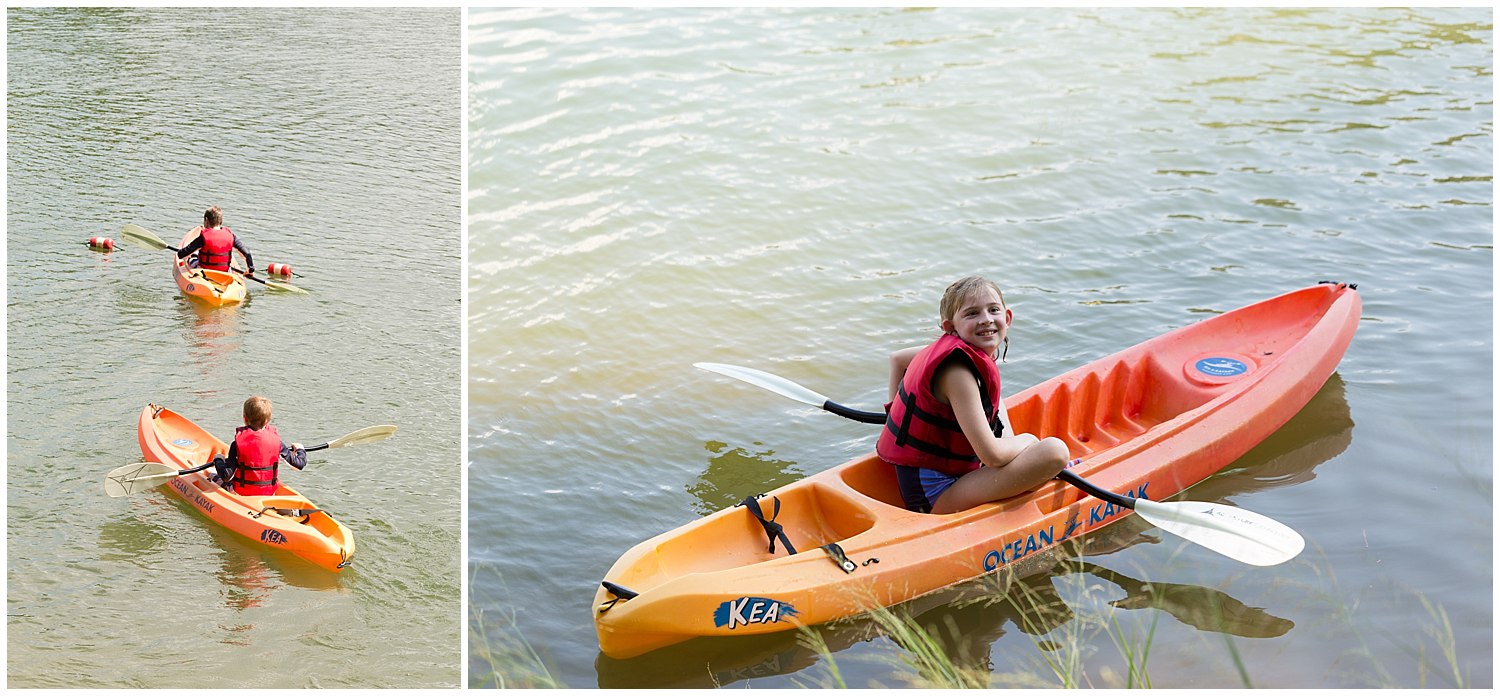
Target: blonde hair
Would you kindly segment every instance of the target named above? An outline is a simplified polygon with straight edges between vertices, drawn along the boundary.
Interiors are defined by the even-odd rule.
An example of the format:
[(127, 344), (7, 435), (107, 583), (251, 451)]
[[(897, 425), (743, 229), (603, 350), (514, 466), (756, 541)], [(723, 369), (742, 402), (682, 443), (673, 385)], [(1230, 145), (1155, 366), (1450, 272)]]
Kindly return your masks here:
[(997, 284), (990, 280), (979, 276), (967, 276), (951, 284), (945, 291), (940, 301), (940, 316), (943, 321), (951, 321), (959, 310), (964, 300), (986, 288), (992, 289), (1001, 300), (1001, 305), (1005, 306), (1003, 294)]
[(259, 430), (269, 422), (272, 416), (272, 404), (270, 400), (261, 396), (251, 396), (243, 403), (243, 416), (246, 423), (252, 430)]
[(204, 226), (211, 228), (220, 226), (222, 223), (222, 210), (216, 205), (208, 208), (204, 213)]

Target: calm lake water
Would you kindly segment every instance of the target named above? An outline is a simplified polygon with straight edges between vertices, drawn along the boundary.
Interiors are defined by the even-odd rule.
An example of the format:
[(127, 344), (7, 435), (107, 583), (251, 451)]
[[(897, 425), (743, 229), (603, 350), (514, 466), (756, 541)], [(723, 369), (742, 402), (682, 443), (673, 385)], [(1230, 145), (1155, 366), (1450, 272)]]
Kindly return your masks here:
[[(428, 687), (462, 685), (461, 419), (461, 14), (460, 10), (76, 9), (8, 9), (7, 312), (7, 674), (10, 687)], [(350, 527), (358, 544), (355, 564), (339, 575), (239, 539), (164, 490), (108, 499), (101, 488), (104, 472), (141, 459), (135, 419), (148, 401), (171, 406), (225, 439), (240, 423), (241, 401), (256, 392), (274, 400), (277, 427), (286, 439), (314, 445), (369, 425), (394, 423), (400, 430), (386, 442), (313, 453), (306, 471), (285, 471), (288, 482)], [(310, 295), (271, 294), (252, 282), (246, 304), (216, 311), (180, 296), (169, 272), (170, 253), (126, 246), (111, 254), (89, 252), (83, 242), (96, 234), (119, 239), (122, 224), (136, 223), (175, 243), (215, 203), (251, 249), (256, 264), (290, 263)]]
[[(1127, 652), (1149, 642), (1148, 683), (1158, 687), (1492, 686), (1493, 42), (1489, 9), (979, 10), (471, 10), (469, 15), (469, 441), (470, 685), (787, 687), (830, 684), (904, 686), (913, 682), (902, 648), (866, 621), (825, 631), (833, 661), (784, 641), (692, 642), (675, 653), (619, 662), (600, 655), (591, 620), (593, 590), (617, 558), (636, 543), (740, 500), (871, 451), (878, 431), (694, 369), (695, 360), (742, 364), (782, 375), (856, 407), (880, 408), (888, 352), (932, 339), (941, 289), (976, 271), (998, 280), (1017, 315), (1004, 375), (1010, 393), (1174, 327), (1325, 279), (1357, 282), (1365, 304), (1359, 332), (1333, 379), (1292, 423), (1233, 466), (1184, 495), (1257, 510), (1301, 530), (1309, 547), (1294, 563), (1247, 568), (1129, 521), (1083, 547), (1054, 552), (1027, 577), (990, 578), (921, 600), (911, 611), (964, 637), (941, 641), (956, 662), (989, 671), (992, 684), (1058, 685), (1046, 660), (1074, 653), (1073, 683), (1103, 687), (1129, 684)], [(1039, 611), (1021, 597), (1058, 597)]]

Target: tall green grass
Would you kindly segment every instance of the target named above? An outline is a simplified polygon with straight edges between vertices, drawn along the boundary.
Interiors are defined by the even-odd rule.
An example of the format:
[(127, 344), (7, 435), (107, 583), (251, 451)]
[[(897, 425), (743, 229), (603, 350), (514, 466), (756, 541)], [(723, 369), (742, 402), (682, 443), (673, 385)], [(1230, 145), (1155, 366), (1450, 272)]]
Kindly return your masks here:
[[(514, 607), (498, 608), (494, 614), (487, 614), (481, 602), (471, 597), (469, 630), (471, 659), (470, 686), (478, 688), (565, 688), (565, 684), (554, 675), (553, 671), (522, 634), (517, 623)], [(471, 574), (470, 588), (476, 587), (473, 575), (479, 573), (476, 567)]]

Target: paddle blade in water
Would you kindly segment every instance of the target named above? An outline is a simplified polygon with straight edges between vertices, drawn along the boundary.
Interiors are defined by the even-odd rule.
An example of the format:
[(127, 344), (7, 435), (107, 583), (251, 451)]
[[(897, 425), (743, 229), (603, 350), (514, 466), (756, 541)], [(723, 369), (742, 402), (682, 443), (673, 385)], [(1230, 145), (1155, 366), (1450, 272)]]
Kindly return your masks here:
[(1266, 566), (1279, 564), (1297, 556), (1306, 544), (1299, 533), (1278, 521), (1241, 508), (1205, 502), (1189, 501), (1162, 503), (1142, 499), (1134, 501), (1135, 511), (1147, 521), (1166, 531), (1211, 549), (1231, 558), (1251, 565)]
[(119, 497), (157, 486), (175, 477), (179, 469), (168, 465), (151, 462), (140, 462), (119, 467), (106, 474), (104, 485), (106, 494), (111, 497)]
[(277, 291), (288, 292), (305, 295), (310, 293), (302, 288), (278, 281), (272, 280), (267, 280), (264, 284), (268, 289)]
[(821, 408), (828, 402), (828, 398), (787, 379), (755, 369), (718, 363), (700, 362), (693, 365), (698, 368), (730, 377), (758, 386), (799, 402)]

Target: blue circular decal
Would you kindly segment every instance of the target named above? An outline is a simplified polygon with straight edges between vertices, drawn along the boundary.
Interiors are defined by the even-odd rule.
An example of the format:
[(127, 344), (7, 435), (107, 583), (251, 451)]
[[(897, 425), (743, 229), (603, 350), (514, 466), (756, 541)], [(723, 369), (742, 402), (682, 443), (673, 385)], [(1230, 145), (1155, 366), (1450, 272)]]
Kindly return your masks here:
[(190, 439), (180, 438), (172, 441), (172, 444), (179, 447), (188, 447), (193, 445), (194, 441)]
[(1199, 360), (1195, 366), (1198, 371), (1208, 375), (1219, 377), (1228, 377), (1243, 374), (1248, 370), (1248, 366), (1242, 361), (1224, 357), (1213, 357)]

